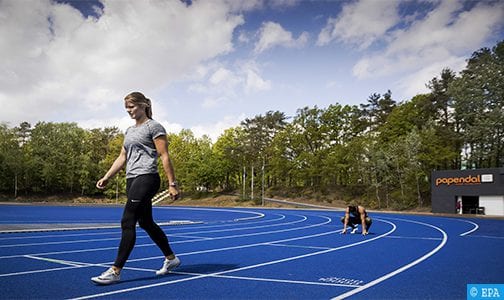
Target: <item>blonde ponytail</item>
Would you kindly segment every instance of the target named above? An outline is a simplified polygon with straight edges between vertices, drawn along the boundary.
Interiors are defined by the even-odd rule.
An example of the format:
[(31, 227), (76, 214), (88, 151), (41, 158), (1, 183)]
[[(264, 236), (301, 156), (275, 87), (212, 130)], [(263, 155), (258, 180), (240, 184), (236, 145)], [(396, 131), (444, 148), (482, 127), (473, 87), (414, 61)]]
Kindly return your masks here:
[(145, 110), (146, 114), (149, 119), (152, 119), (152, 107), (151, 100), (147, 98), (145, 98), (146, 100)]

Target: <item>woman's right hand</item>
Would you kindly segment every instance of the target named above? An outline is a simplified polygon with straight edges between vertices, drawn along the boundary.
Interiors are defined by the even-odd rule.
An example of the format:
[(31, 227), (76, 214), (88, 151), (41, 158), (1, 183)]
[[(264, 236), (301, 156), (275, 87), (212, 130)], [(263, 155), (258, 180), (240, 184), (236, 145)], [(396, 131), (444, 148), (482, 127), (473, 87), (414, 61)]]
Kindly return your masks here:
[(177, 187), (175, 186), (169, 186), (168, 191), (169, 191), (169, 195), (172, 200), (176, 200), (180, 197), (180, 193)]

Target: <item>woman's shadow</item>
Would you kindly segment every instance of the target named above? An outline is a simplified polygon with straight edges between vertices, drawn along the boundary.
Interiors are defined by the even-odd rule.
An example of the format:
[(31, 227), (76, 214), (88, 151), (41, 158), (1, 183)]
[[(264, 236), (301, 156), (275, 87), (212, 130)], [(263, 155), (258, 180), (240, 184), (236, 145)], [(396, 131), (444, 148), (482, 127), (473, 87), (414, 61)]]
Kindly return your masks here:
[(183, 265), (177, 268), (166, 275), (159, 276), (154, 273), (150, 276), (138, 277), (125, 280), (121, 280), (119, 283), (133, 282), (142, 281), (151, 281), (158, 280), (161, 278), (171, 277), (178, 276), (176, 277), (187, 276), (195, 276), (216, 273), (232, 270), (238, 268), (239, 265), (235, 264), (196, 264), (192, 265)]

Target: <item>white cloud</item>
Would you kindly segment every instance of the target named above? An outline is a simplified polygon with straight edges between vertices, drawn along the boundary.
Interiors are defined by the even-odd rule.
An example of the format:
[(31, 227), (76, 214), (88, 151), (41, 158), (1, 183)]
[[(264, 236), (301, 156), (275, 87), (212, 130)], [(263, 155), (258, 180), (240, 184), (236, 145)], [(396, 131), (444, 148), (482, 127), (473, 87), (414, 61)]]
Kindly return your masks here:
[(465, 67), (466, 63), (465, 58), (453, 57), (447, 60), (435, 62), (424, 67), (404, 77), (402, 77), (396, 82), (398, 89), (402, 91), (401, 93), (404, 98), (400, 100), (412, 99), (411, 98), (418, 94), (425, 93), (429, 93), (430, 91), (426, 86), (427, 83), (435, 77), (439, 77), (441, 70), (445, 68), (449, 68), (452, 70), (460, 70)]
[(250, 11), (263, 8), (264, 6), (264, 0), (225, 0), (226, 4), (230, 7), (231, 11), (236, 12)]
[(245, 71), (246, 73), (246, 82), (245, 89), (246, 93), (250, 93), (262, 91), (266, 91), (271, 89), (271, 82), (262, 78), (254, 68), (249, 68)]
[(249, 34), (247, 32), (243, 31), (241, 31), (238, 37), (238, 41), (245, 44), (250, 42)]
[[(111, 127), (117, 127), (120, 131), (124, 133), (128, 127), (134, 125), (134, 121), (132, 121), (130, 117), (126, 116), (121, 118), (113, 118), (105, 120), (106, 119), (96, 119), (80, 120), (75, 122), (82, 128), (87, 129), (91, 129)], [(171, 123), (166, 121), (160, 120), (160, 122), (168, 133), (172, 133), (177, 134), (183, 129), (182, 125), (175, 123)]]
[(276, 8), (283, 8), (292, 7), (297, 5), (302, 1), (300, 0), (269, 0), (268, 3), (271, 7)]
[[(447, 67), (457, 72), (462, 69), (468, 56), (487, 42), (494, 43), (493, 37), (496, 29), (501, 29), (504, 24), (504, 2), (485, 1), (476, 3), (470, 10), (464, 10), (464, 1), (431, 1), (432, 10), (422, 13), (418, 12), (399, 18), (398, 1), (359, 1), (346, 5), (338, 18), (328, 20), (327, 26), (319, 33), (318, 45), (325, 45), (335, 40), (359, 46), (361, 50), (367, 51), (354, 65), (352, 72), (359, 79), (375, 79), (390, 76), (401, 76), (400, 80), (396, 81), (398, 92), (406, 97), (411, 97), (418, 93), (427, 92), (425, 84), (434, 77), (439, 75), (442, 69)], [(379, 41), (374, 47), (368, 47)]]
[(209, 82), (214, 85), (222, 85), (222, 84), (230, 86), (234, 86), (238, 81), (238, 80), (232, 71), (222, 67), (212, 74), (213, 75), (209, 78)]
[(54, 119), (63, 114), (85, 114), (91, 111), (102, 112), (114, 105), (121, 105), (122, 98), (132, 90), (140, 90), (150, 94), (198, 66), (202, 62), (233, 50), (232, 35), (235, 28), (244, 23), (242, 15), (234, 14), (226, 1), (195, 1), (189, 6), (180, 1), (103, 1), (103, 14), (97, 19), (84, 19), (80, 13), (69, 5), (47, 0), (26, 0), (22, 1), (0, 1), (0, 54), (2, 58), (0, 67), (0, 120), (9, 122), (32, 121)]
[(121, 118), (99, 119), (93, 119), (81, 120), (77, 121), (78, 125), (82, 128), (89, 129), (101, 128), (112, 127), (116, 127), (123, 132), (129, 127), (133, 125), (134, 123), (129, 116), (125, 116)]
[(271, 81), (267, 80), (262, 77), (260, 67), (253, 61), (246, 61), (242, 62), (238, 62), (231, 67), (227, 67), (222, 64), (213, 64), (207, 67), (207, 76), (199, 79), (190, 84), (188, 88), (189, 92), (195, 93), (203, 95), (204, 99), (202, 103), (202, 107), (207, 108), (215, 108), (232, 103), (236, 103), (241, 96), (255, 93), (270, 90), (272, 85)]
[(231, 100), (229, 98), (224, 96), (220, 97), (215, 97), (209, 96), (211, 97), (206, 97), (203, 102), (202, 105), (203, 108), (215, 108), (224, 105)]
[(397, 0), (378, 1), (374, 0), (360, 0), (362, 1), (352, 2), (344, 6), (339, 17), (335, 18), (329, 18), (326, 26), (319, 34), (317, 42), (319, 46), (327, 45), (334, 40), (338, 40), (356, 45), (362, 50), (367, 48), (374, 42), (383, 37), (385, 33), (399, 21), (399, 17), (397, 9), (400, 2)]
[(276, 9), (280, 9), (292, 7), (298, 4), (302, 0), (226, 0), (227, 4), (230, 6), (232, 11), (238, 11), (242, 12), (245, 11), (249, 11), (263, 9), (269, 7)]
[(277, 46), (281, 46), (289, 48), (296, 48), (303, 47), (307, 43), (308, 39), (308, 32), (303, 32), (296, 40), (293, 36), (291, 32), (285, 30), (280, 24), (273, 22), (264, 22), (262, 26), (259, 31), (259, 39), (255, 46), (254, 52), (260, 53)]
[(339, 89), (343, 87), (342, 83), (339, 81), (335, 80), (331, 80), (327, 82), (326, 83), (325, 87), (328, 89)]
[(216, 142), (219, 136), (227, 129), (238, 126), (241, 122), (241, 121), (245, 119), (245, 115), (242, 114), (238, 116), (227, 116), (223, 118), (223, 120), (217, 122), (212, 124), (208, 124), (195, 126), (189, 129), (198, 137), (205, 135), (209, 136), (213, 142)]

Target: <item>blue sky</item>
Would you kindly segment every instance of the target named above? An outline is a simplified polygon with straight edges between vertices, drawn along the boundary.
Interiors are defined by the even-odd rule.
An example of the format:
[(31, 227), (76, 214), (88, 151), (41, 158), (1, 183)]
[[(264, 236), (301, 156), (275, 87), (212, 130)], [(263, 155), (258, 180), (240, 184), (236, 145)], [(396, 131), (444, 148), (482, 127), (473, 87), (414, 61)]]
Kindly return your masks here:
[(457, 72), (465, 67), (466, 60), (475, 51), (483, 47), (491, 47), (504, 38), (504, 1), (419, 0), (415, 1), (373, 0), (342, 1), (274, 0), (211, 0), (190, 2), (154, 0), (53, 1), (47, 0), (2, 0), (0, 4), (0, 56), (0, 121), (15, 126), (23, 121), (74, 122), (85, 128), (116, 126), (123, 129), (132, 124), (124, 110), (122, 98), (131, 91), (141, 91), (153, 101), (155, 118), (171, 132), (190, 129), (198, 136), (206, 134), (215, 139), (227, 128), (239, 125), (242, 120), (273, 110), (279, 110), (291, 116), (305, 106), (323, 108), (335, 103), (354, 105), (364, 104), (372, 93), (384, 93), (391, 90), (394, 101), (407, 101), (417, 94), (428, 92), (425, 84), (447, 67)]

